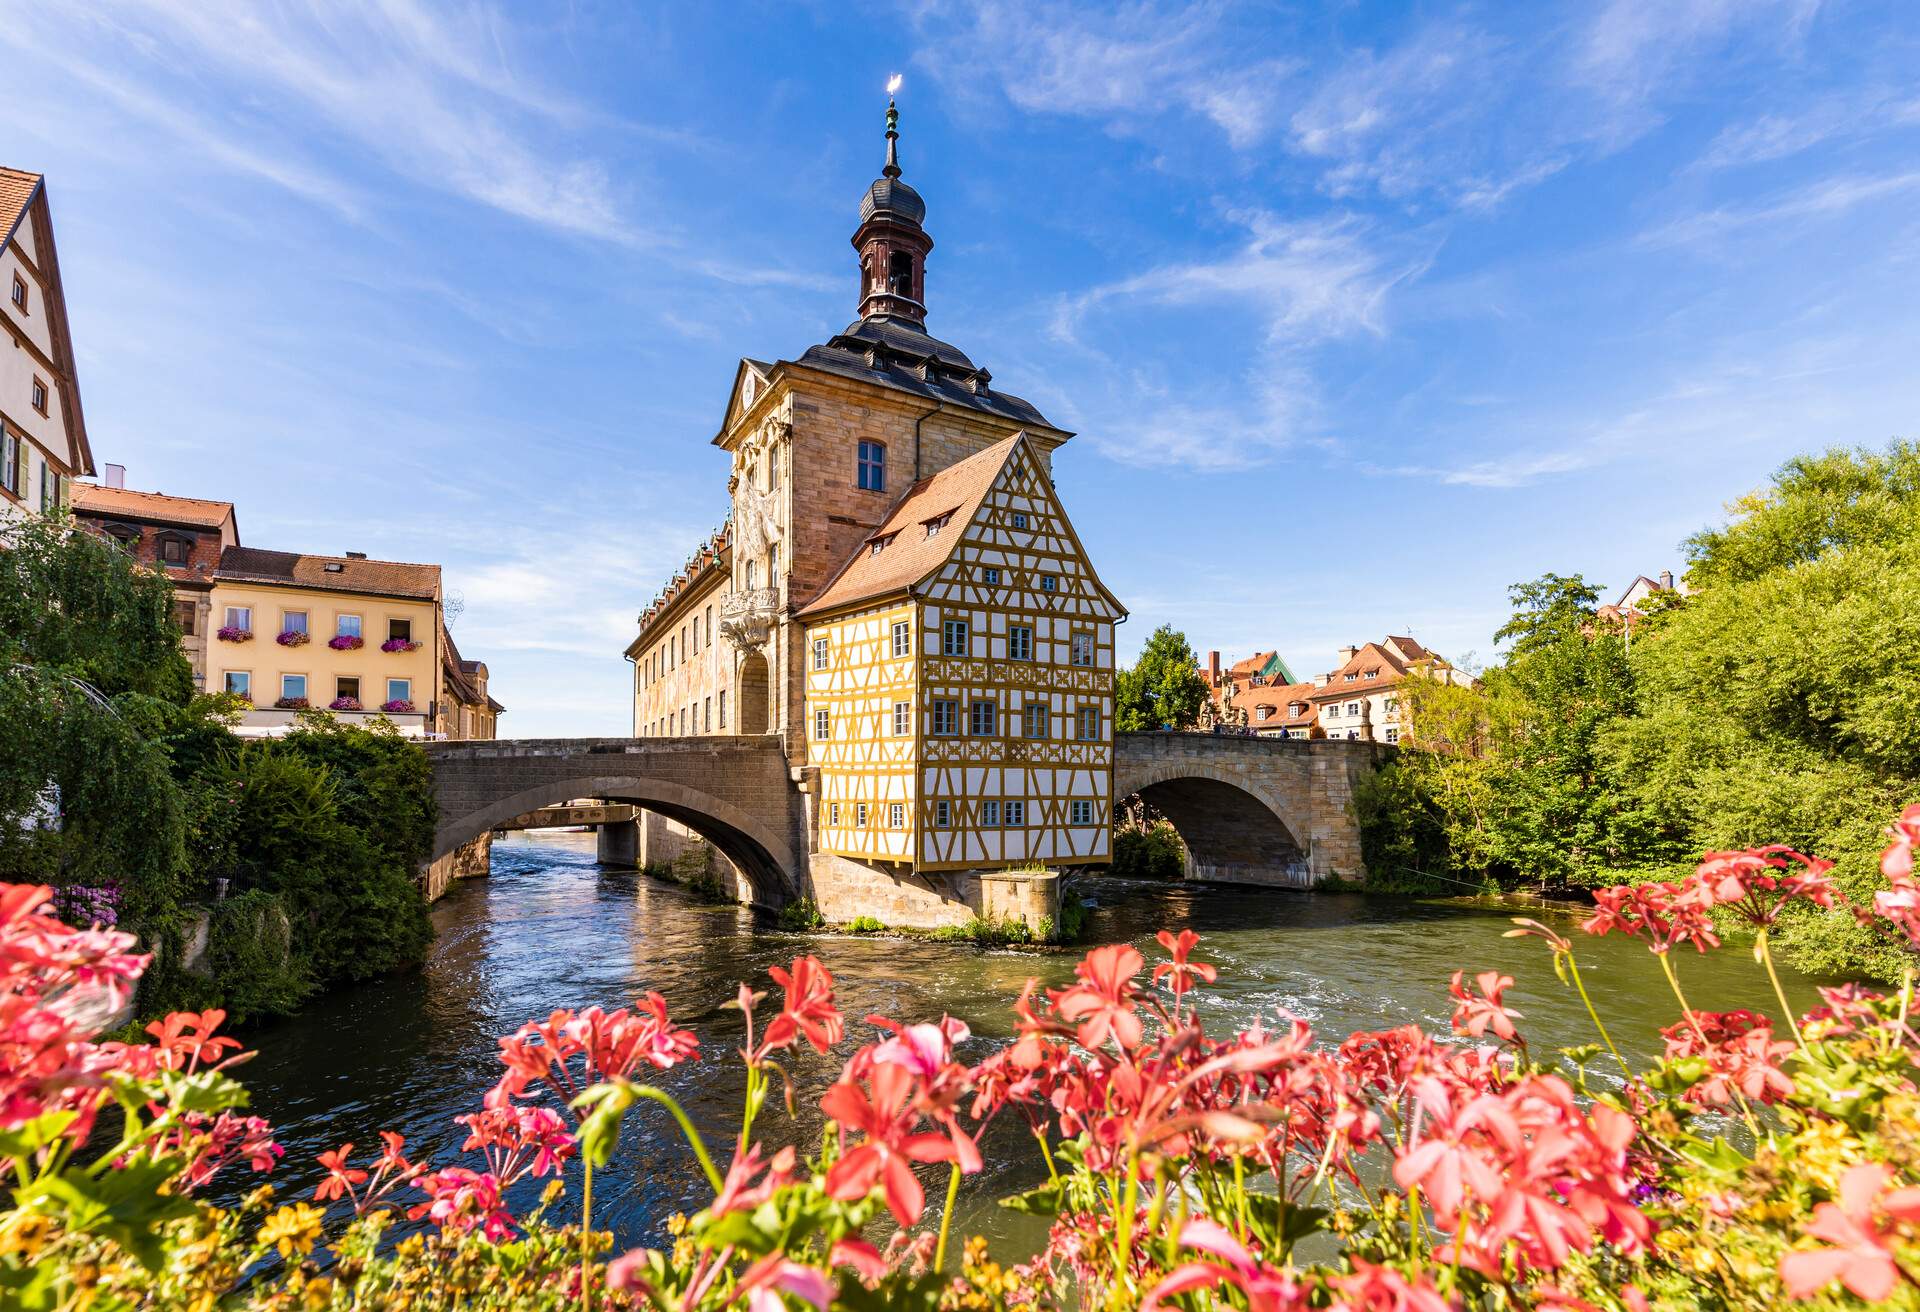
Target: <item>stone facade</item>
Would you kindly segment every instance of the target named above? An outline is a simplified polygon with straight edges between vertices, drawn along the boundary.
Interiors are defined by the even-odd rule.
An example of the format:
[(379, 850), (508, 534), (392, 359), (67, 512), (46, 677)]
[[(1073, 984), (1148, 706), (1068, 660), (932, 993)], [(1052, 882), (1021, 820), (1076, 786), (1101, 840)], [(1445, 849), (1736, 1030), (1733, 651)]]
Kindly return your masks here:
[(487, 831), (429, 862), (420, 877), (423, 895), (428, 902), (438, 901), (458, 879), (487, 876), (490, 872), (492, 833)]

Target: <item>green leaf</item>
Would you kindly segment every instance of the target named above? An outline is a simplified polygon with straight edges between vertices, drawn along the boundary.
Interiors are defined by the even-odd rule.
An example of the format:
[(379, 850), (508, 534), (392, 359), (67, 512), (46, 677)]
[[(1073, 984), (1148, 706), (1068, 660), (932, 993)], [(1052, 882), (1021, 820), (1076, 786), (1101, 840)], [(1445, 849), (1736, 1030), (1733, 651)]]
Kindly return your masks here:
[(1330, 1215), (1329, 1209), (1283, 1203), (1277, 1196), (1262, 1194), (1249, 1194), (1247, 1198), (1250, 1216), (1263, 1235), (1283, 1245), (1289, 1245), (1324, 1228), (1325, 1219)]
[(1001, 1207), (1013, 1211), (1032, 1215), (1055, 1216), (1061, 1211), (1063, 1184), (1058, 1179), (1030, 1190), (998, 1200)]
[(594, 1085), (578, 1096), (571, 1105), (576, 1110), (592, 1108), (580, 1127), (578, 1139), (583, 1155), (595, 1166), (606, 1166), (617, 1143), (622, 1121), (637, 1099), (633, 1086), (624, 1079)]
[(30, 1158), (43, 1148), (59, 1139), (76, 1118), (78, 1113), (70, 1111), (51, 1111), (6, 1131), (0, 1131), (0, 1156), (23, 1160)]
[(164, 1102), (178, 1110), (213, 1115), (223, 1111), (246, 1106), (249, 1100), (248, 1091), (237, 1081), (218, 1071), (209, 1070), (194, 1073), (166, 1072), (161, 1075)]
[(63, 1212), (67, 1228), (100, 1236), (115, 1243), (152, 1272), (164, 1265), (166, 1248), (161, 1226), (194, 1214), (197, 1206), (190, 1198), (160, 1193), (160, 1189), (178, 1175), (183, 1164), (176, 1158), (140, 1159), (94, 1178), (78, 1168), (38, 1181), (15, 1194), (22, 1209), (42, 1203)]

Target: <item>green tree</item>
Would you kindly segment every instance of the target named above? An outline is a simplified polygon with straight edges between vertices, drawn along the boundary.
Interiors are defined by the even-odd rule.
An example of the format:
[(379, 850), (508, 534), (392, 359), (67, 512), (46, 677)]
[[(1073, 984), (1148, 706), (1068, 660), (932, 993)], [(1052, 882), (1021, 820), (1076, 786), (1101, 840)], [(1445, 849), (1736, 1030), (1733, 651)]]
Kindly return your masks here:
[(0, 665), (29, 664), (80, 677), (109, 695), (126, 692), (147, 694), (184, 706), (192, 695), (191, 667), (180, 650), (179, 631), (172, 617), (173, 589), (165, 574), (143, 567), (118, 545), (78, 528), (65, 516), (27, 518), (9, 523), (0, 537)]
[(1115, 729), (1120, 732), (1189, 728), (1196, 722), (1209, 693), (1199, 674), (1197, 658), (1185, 635), (1165, 624), (1154, 631), (1135, 664), (1121, 672), (1116, 682)]

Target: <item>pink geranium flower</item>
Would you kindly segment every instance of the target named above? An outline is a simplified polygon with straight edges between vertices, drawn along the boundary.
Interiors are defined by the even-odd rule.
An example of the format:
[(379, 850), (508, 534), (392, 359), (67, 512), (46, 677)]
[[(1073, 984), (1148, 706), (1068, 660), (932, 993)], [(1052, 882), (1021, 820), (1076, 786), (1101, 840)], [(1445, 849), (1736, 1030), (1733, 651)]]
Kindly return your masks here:
[(1887, 1188), (1893, 1175), (1885, 1165), (1867, 1162), (1851, 1167), (1841, 1178), (1838, 1202), (1822, 1202), (1802, 1232), (1830, 1246), (1792, 1252), (1780, 1258), (1779, 1272), (1792, 1298), (1807, 1299), (1837, 1279), (1852, 1293), (1872, 1303), (1890, 1296), (1900, 1277), (1892, 1242), (1898, 1225), (1920, 1223), (1920, 1187)]

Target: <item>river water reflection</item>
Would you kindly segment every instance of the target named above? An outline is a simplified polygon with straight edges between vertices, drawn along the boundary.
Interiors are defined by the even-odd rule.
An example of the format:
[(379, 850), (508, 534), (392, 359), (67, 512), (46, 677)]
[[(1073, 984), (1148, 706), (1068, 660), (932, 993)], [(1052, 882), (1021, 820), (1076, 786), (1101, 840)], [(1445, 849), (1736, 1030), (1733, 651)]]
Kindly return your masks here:
[[(766, 969), (811, 951), (830, 967), (842, 1013), (919, 1020), (950, 1014), (967, 1021), (976, 1036), (961, 1055), (975, 1061), (1011, 1032), (1010, 1004), (1031, 974), (1056, 987), (1070, 980), (1077, 954), (1035, 955), (898, 939), (783, 935), (746, 910), (697, 906), (673, 885), (595, 865), (592, 835), (521, 836), (494, 844), (492, 877), (457, 886), (433, 911), (438, 934), (425, 970), (321, 997), (294, 1020), (248, 1036), (260, 1055), (241, 1073), (288, 1152), (277, 1174), (284, 1198), (309, 1193), (319, 1178), (313, 1155), (344, 1141), (373, 1146), (384, 1127), (406, 1134), (410, 1150), (451, 1165), (464, 1134), (449, 1118), (473, 1109), (499, 1074), (496, 1037), (556, 1007), (621, 1006), (646, 988), (665, 994), (677, 1021), (701, 1036), (704, 1058), (659, 1080), (687, 1105), (717, 1156), (724, 1155), (739, 1108), (739, 1013), (724, 1008), (743, 978), (769, 990)], [(1498, 969), (1518, 979), (1508, 996), (1536, 1053), (1595, 1040), (1579, 999), (1558, 984), (1540, 940), (1503, 938), (1512, 908), (1233, 889), (1122, 884), (1096, 886), (1088, 942), (1133, 941), (1153, 960), (1157, 929), (1191, 927), (1203, 935), (1199, 957), (1218, 963), (1222, 976), (1206, 1002), (1209, 1027), (1221, 1033), (1283, 1010), (1306, 1018), (1329, 1043), (1357, 1029), (1416, 1022), (1445, 1033), (1451, 971)], [(662, 1111), (637, 1110), (611, 1170), (596, 1173), (596, 1222), (612, 1227), (623, 1245), (658, 1242), (670, 1212), (698, 1207), (707, 1197), (690, 1154)], [(1575, 937), (1585, 979), (1615, 1038), (1634, 1058), (1658, 1051), (1658, 1028), (1678, 1011), (1645, 947), (1618, 938), (1585, 940), (1566, 911), (1533, 912)], [(1030, 1141), (1010, 1115), (985, 1144), (988, 1172), (963, 1188), (963, 1227), (988, 1233), (1009, 1253), (1037, 1242), (1037, 1225), (991, 1202), (1044, 1176)], [(1690, 999), (1703, 1008), (1775, 1010), (1765, 979), (1747, 953), (1733, 949), (1677, 961)], [(817, 1099), (838, 1072), (839, 1060), (806, 1053), (793, 1064), (802, 1119), (796, 1126), (773, 1101), (759, 1123), (764, 1141), (818, 1143)], [(1788, 972), (1785, 984), (1797, 1008), (1813, 1003), (1813, 982)], [(936, 1206), (944, 1181), (929, 1178), (930, 1205)]]

